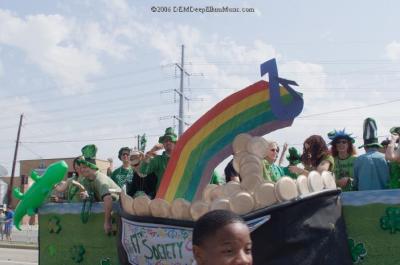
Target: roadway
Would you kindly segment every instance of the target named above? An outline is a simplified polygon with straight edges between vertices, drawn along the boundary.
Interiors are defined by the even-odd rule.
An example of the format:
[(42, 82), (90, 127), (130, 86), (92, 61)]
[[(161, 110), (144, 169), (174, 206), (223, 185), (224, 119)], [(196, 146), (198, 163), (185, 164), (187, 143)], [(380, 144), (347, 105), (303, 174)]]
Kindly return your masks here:
[(37, 249), (28, 249), (6, 248), (0, 248), (0, 265), (38, 265), (38, 256), (39, 254)]

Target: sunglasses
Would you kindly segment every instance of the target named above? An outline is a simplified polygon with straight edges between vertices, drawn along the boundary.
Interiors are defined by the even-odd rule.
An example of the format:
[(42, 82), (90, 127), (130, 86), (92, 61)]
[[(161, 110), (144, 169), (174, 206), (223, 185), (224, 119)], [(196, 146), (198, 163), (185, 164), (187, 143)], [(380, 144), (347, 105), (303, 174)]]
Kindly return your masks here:
[(279, 150), (277, 149), (270, 149), (270, 151), (275, 152), (279, 152)]
[(122, 156), (129, 156), (131, 154), (127, 153), (122, 153), (121, 157)]

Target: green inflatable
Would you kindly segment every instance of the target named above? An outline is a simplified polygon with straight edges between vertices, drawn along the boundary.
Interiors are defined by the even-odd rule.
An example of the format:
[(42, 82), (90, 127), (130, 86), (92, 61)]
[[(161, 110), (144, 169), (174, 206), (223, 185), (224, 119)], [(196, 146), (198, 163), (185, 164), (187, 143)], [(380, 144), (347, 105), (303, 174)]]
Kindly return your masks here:
[(62, 181), (68, 169), (68, 166), (65, 161), (58, 161), (58, 162), (51, 164), (47, 169), (41, 177), (33, 170), (30, 177), (35, 181), (29, 189), (23, 195), (20, 191), (18, 187), (13, 190), (13, 196), (20, 200), (15, 210), (14, 220), (14, 224), (17, 229), (20, 230), (20, 223), (23, 217), (27, 214), (31, 216), (35, 215), (37, 210), (45, 201), (53, 189), (54, 185)]

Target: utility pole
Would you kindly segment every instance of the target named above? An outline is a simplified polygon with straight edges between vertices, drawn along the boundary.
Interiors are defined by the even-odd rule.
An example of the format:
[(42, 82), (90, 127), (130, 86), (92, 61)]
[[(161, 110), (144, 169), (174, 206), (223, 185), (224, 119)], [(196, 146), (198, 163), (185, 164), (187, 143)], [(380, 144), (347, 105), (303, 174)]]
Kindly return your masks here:
[[(174, 92), (179, 95), (179, 112), (178, 116), (174, 115), (172, 116), (168, 116), (160, 117), (160, 120), (173, 118), (174, 120), (178, 120), (178, 134), (179, 138), (183, 133), (185, 124), (187, 126), (191, 125), (189, 123), (185, 122), (185, 116), (184, 111), (185, 101), (193, 100), (194, 99), (190, 99), (185, 95), (184, 90), (185, 92), (184, 85), (184, 76), (195, 76), (200, 75), (198, 76), (203, 76), (203, 74), (191, 74), (186, 71), (184, 65), (185, 65), (184, 54), (184, 45), (182, 45), (181, 48), (181, 63), (175, 63), (175, 65), (180, 71), (180, 86), (179, 90), (177, 89), (173, 89)], [(170, 90), (164, 90), (166, 91), (161, 91), (161, 93), (166, 93), (172, 91)], [(175, 124), (174, 122), (174, 126), (175, 128)]]
[(7, 203), (10, 204), (11, 200), (11, 192), (13, 188), (13, 183), (14, 179), (15, 169), (17, 157), (18, 150), (19, 144), (20, 134), (22, 125), (23, 115), (22, 113), (20, 116), (20, 118), (19, 125), (17, 135), (16, 145), (15, 146), (14, 157), (12, 166), (12, 170), (10, 179), (10, 183), (8, 188), (7, 199)]
[(184, 83), (184, 45), (182, 45), (181, 58), (181, 63), (180, 68), (181, 72), (180, 79), (180, 90), (179, 97), (180, 95), (179, 108), (179, 125), (178, 136), (180, 137), (182, 134), (184, 130), (184, 87), (183, 89)]
[(189, 100), (188, 99), (184, 94), (184, 75), (190, 76), (190, 74), (184, 70), (184, 45), (182, 45), (181, 48), (181, 64), (176, 64), (176, 65), (180, 70), (181, 73), (180, 78), (180, 87), (179, 91), (175, 89), (175, 93), (179, 94), (180, 101), (179, 99), (179, 113), (178, 117), (174, 116), (174, 118), (178, 120), (179, 124), (178, 134), (179, 138), (182, 134), (184, 130), (184, 125), (186, 124), (184, 120), (184, 106), (185, 100)]

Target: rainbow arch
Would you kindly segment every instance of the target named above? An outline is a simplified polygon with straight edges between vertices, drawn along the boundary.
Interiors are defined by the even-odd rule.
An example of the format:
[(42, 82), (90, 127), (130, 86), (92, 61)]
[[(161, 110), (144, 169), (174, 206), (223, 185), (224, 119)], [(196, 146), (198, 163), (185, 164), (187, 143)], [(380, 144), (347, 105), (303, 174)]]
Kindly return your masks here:
[(261, 72), (269, 72), (269, 82), (261, 80), (229, 96), (217, 104), (200, 118), (182, 134), (175, 147), (159, 187), (156, 197), (165, 199), (170, 202), (175, 198), (184, 198), (189, 201), (200, 198), (202, 190), (209, 183), (215, 167), (232, 153), (232, 143), (236, 135), (242, 133), (248, 133), (254, 136), (261, 136), (278, 129), (291, 126), (295, 117), (301, 112), (304, 104), (302, 96), (291, 88), (290, 84), (298, 85), (293, 82), (278, 77), (275, 58), (261, 65)]

